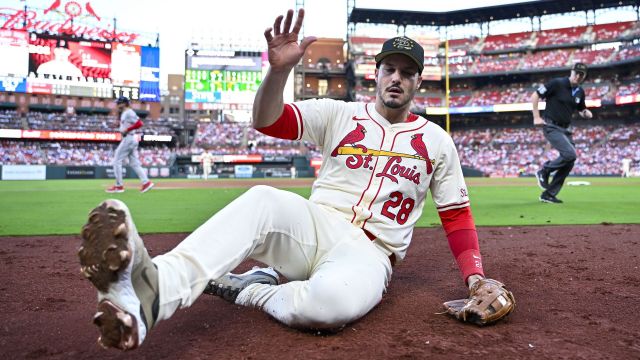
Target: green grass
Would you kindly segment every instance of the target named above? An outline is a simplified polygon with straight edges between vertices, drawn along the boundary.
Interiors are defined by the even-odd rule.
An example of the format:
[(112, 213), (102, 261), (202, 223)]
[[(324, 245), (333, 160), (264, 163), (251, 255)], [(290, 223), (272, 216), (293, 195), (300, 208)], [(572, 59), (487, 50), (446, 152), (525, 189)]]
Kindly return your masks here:
[[(0, 236), (21, 235), (78, 234), (89, 211), (104, 199), (111, 197), (123, 200), (130, 208), (140, 232), (147, 233), (176, 232), (190, 232), (228, 203), (244, 192), (246, 188), (214, 189), (155, 189), (145, 194), (140, 194), (134, 190), (139, 185), (134, 181), (127, 182), (129, 190), (122, 194), (107, 194), (102, 190), (112, 183), (108, 180), (53, 180), (49, 181), (0, 181)], [(533, 178), (515, 179), (489, 179), (469, 178), (468, 182), (474, 216), (477, 225), (528, 225), (622, 223), (640, 223), (640, 179), (598, 178), (571, 178), (567, 180), (591, 181), (591, 186), (565, 186), (559, 196), (566, 202), (560, 205), (542, 204), (537, 199), (540, 192)], [(439, 219), (429, 198), (417, 226), (431, 226), (439, 223)], [(306, 197), (311, 193), (308, 187), (288, 189)], [(177, 180), (159, 180), (164, 183), (170, 183)]]

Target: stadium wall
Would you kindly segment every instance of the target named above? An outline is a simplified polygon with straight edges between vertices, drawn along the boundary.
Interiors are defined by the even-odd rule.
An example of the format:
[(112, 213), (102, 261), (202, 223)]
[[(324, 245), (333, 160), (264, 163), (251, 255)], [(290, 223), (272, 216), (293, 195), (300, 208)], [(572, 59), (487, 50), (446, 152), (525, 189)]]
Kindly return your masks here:
[[(67, 179), (114, 179), (112, 166), (61, 166), (39, 165), (0, 165), (0, 180), (44, 180)], [(309, 161), (303, 157), (293, 159), (288, 163), (261, 163), (225, 164), (225, 171), (210, 174), (209, 178), (260, 178), (315, 177), (314, 169), (309, 165)], [(202, 178), (202, 168), (198, 165), (190, 169), (184, 166), (177, 165), (173, 166), (158, 166), (142, 167), (151, 179), (166, 178), (183, 178), (198, 179)], [(123, 170), (123, 177), (129, 179), (137, 179), (136, 175), (132, 168), (125, 166)]]

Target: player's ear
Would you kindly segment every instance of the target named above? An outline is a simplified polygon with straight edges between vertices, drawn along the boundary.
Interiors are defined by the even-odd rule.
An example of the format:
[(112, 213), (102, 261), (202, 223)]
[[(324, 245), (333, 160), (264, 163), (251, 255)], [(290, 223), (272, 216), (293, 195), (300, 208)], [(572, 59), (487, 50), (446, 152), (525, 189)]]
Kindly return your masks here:
[(378, 79), (379, 67), (376, 67), (374, 71), (374, 75), (375, 79), (374, 79), (377, 85), (378, 80), (377, 82)]

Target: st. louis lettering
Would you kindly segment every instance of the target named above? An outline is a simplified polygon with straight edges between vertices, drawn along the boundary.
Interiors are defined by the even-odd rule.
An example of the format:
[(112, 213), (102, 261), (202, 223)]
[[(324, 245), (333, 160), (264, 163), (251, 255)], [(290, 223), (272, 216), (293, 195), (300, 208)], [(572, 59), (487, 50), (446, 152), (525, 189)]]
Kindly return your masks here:
[(370, 163), (373, 158), (371, 154), (370, 154), (365, 157), (361, 155), (352, 155), (346, 158), (346, 166), (350, 168), (351, 169), (357, 169), (361, 167), (363, 167), (366, 169), (372, 170), (372, 167), (368, 167)]
[(413, 182), (418, 185), (420, 184), (420, 173), (415, 171), (418, 169), (415, 165), (411, 168), (400, 165), (402, 158), (397, 156), (394, 156), (389, 159), (381, 173), (376, 174), (376, 177), (384, 177), (390, 179), (393, 183), (398, 183), (397, 176), (401, 177)]

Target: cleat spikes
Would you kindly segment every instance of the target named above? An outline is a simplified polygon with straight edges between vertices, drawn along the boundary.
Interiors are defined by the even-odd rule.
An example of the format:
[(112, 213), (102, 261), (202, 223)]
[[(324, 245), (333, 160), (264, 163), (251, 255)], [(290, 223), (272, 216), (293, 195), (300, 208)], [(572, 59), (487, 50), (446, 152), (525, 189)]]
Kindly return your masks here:
[[(81, 231), (81, 237), (86, 240), (87, 239), (89, 239), (90, 233), (89, 227), (88, 224), (84, 226), (83, 227)], [(83, 248), (82, 246), (81, 249)]]
[(98, 221), (100, 216), (98, 212), (94, 210), (89, 216), (89, 221), (90, 223), (94, 223)]
[[(126, 236), (127, 232), (127, 227), (125, 223), (123, 222), (117, 227), (115, 229), (113, 234), (115, 237)], [(113, 245), (114, 247), (116, 246), (114, 245)]]
[(117, 317), (122, 323), (125, 327), (131, 328), (132, 326), (132, 317), (128, 314), (122, 312), (118, 312), (116, 315)]
[(99, 337), (97, 341), (98, 345), (104, 349), (109, 349), (109, 346), (105, 345), (103, 341), (102, 336), (99, 336)]

